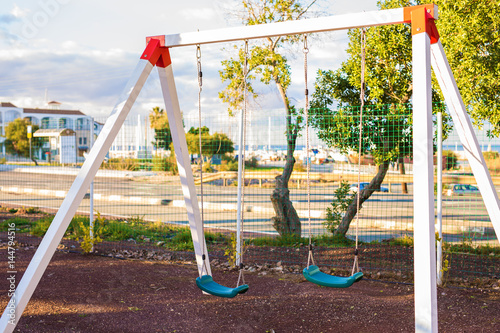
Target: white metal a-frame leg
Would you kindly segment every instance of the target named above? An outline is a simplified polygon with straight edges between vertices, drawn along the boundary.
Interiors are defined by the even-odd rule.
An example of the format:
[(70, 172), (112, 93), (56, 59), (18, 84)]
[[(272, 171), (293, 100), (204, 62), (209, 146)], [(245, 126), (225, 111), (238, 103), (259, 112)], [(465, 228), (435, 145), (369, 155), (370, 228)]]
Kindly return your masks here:
[(432, 112), (430, 63), (438, 81), (467, 157), (472, 169), (497, 236), (500, 241), (500, 202), (488, 170), (477, 139), (445, 54), (433, 19), (425, 8), (416, 8), (411, 14), (413, 41), (413, 114), (414, 126), (413, 130), (414, 158), (414, 245), (415, 297), (415, 331), (420, 332), (437, 332), (436, 258), (435, 243), (432, 153)]
[(430, 50), (430, 37), (425, 28), (427, 21), (425, 8), (420, 8), (411, 13), (412, 17), (412, 31), (414, 32), (412, 40), (413, 74), (413, 165), (414, 235), (415, 313), (415, 332), (437, 332), (436, 261), (435, 252), (434, 203), (433, 141)]
[(168, 118), (181, 182), (192, 237), (199, 274), (212, 275), (209, 260), (204, 234), (199, 205), (197, 200), (196, 191), (187, 145), (182, 119), (182, 115), (179, 103), (168, 49), (164, 47), (165, 53), (164, 61), (157, 64), (163, 97)]
[[(205, 244), (195, 189), (194, 181), (187, 153), (187, 146), (182, 125), (182, 120), (174, 82), (168, 49), (160, 45), (160, 39), (151, 39), (132, 75), (119, 98), (117, 103), (107, 120), (101, 132), (57, 213), (18, 285), (14, 295), (5, 309), (0, 320), (0, 332), (12, 332), (21, 316), (73, 217), (110, 147), (154, 66), (158, 65), (167, 112), (170, 122), (176, 155), (188, 213), (188, 217), (192, 233), (199, 272), (202, 266), (202, 248)], [(207, 257), (205, 267), (210, 275), (210, 265)]]
[(450, 67), (444, 52), (442, 44), (439, 40), (438, 42), (431, 45), (431, 59), (432, 67), (444, 96), (445, 100), (461, 142), (464, 148), (466, 156), (470, 165), (479, 188), (492, 223), (498, 240), (500, 240), (500, 202), (489, 172), (477, 138), (474, 133), (472, 124), (458, 89)]

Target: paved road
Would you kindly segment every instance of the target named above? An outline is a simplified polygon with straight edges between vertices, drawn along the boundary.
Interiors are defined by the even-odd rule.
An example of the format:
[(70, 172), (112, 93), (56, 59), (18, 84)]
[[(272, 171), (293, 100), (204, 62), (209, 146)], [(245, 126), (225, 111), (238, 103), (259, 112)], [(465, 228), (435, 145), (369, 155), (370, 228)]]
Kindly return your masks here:
[[(95, 200), (94, 209), (105, 215), (111, 215), (126, 218), (138, 216), (148, 220), (186, 224), (186, 209), (169, 205), (132, 203), (123, 200), (134, 197), (166, 199), (170, 201), (183, 200), (180, 184), (177, 177), (170, 177), (161, 182), (155, 177), (140, 177), (130, 180), (123, 177), (97, 177), (94, 183), (95, 193), (105, 196), (119, 195), (123, 201)], [(413, 204), (411, 195), (400, 194), (375, 193), (363, 206), (361, 221), (371, 226), (363, 230), (365, 240), (389, 238), (393, 236), (396, 230), (400, 230), (396, 234), (412, 233), (404, 230), (413, 219)], [(75, 176), (67, 175), (55, 168), (54, 172), (39, 174), (7, 170), (0, 172), (0, 186), (65, 191), (69, 189)], [(264, 207), (260, 210), (253, 210), (245, 213), (245, 230), (263, 233), (275, 233), (269, 221), (272, 216), (272, 205), (269, 199), (272, 189), (268, 188), (249, 187), (244, 190), (246, 207)], [(459, 198), (445, 198), (444, 207), (444, 219), (453, 223), (472, 224), (476, 225), (475, 221), (489, 221), (484, 205), (480, 197), (461, 197)], [(323, 214), (312, 219), (314, 233), (325, 232), (322, 223), (325, 211), (334, 198), (333, 193), (335, 189), (333, 186), (313, 186), (311, 192), (311, 210)], [(15, 194), (2, 191), (0, 195), (0, 202), (28, 206), (35, 206), (56, 209), (61, 205), (62, 198), (44, 196), (33, 194)], [(216, 204), (236, 204), (237, 188), (232, 186), (226, 187), (204, 185), (204, 201)], [(205, 225), (235, 230), (236, 211), (226, 211), (222, 209), (205, 209)], [(295, 207), (305, 217), (307, 206), (307, 194), (305, 190), (291, 188), (291, 198)], [(89, 212), (89, 199), (84, 199), (78, 210), (81, 214)], [(303, 232), (306, 236), (307, 228), (304, 222)], [(378, 223), (378, 227), (374, 231), (374, 223)]]

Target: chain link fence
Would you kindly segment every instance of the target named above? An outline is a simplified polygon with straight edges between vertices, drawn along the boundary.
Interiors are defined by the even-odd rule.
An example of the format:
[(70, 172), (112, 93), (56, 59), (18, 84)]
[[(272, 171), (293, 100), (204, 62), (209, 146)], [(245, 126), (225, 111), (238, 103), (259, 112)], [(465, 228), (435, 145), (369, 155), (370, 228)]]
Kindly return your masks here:
[[(413, 221), (413, 186), (411, 112), (410, 106), (367, 106), (363, 114), (362, 157), (358, 157), (359, 137), (359, 108), (333, 110), (311, 109), (310, 152), (307, 160), (304, 130), (300, 116), (292, 119), (294, 137), (286, 135), (285, 117), (270, 111), (258, 110), (249, 113), (245, 151), (244, 206), (243, 230), (246, 263), (280, 263), (298, 269), (307, 263), (307, 236), (312, 233), (316, 262), (321, 266), (340, 271), (351, 270), (356, 230), (360, 243), (360, 267), (365, 272), (373, 274), (387, 273), (411, 278), (413, 267), (413, 225), (424, 221)], [(189, 254), (191, 244), (184, 201), (166, 117), (160, 108), (144, 116), (130, 116), (118, 134), (94, 180), (92, 197), (89, 189), (78, 210), (79, 219), (75, 219), (67, 234), (66, 243), (78, 247), (89, 232), (89, 216), (92, 210), (94, 225), (95, 251), (120, 255), (143, 251), (173, 255), (177, 253)], [(500, 277), (500, 250), (499, 243), (458, 138), (445, 118), (445, 139), (443, 145), (443, 259), (446, 276)], [(239, 117), (229, 117), (222, 112), (202, 118), (202, 128), (198, 129), (198, 118), (185, 113), (184, 123), (199, 202), (201, 194), (200, 160), (203, 159), (203, 216), (211, 257), (231, 261), (235, 252), (239, 143)], [(56, 212), (70, 187), (105, 119), (94, 119), (95, 123), (73, 129), (72, 139), (62, 139), (66, 123), (57, 125), (52, 136), (40, 137), (32, 142), (31, 153), (36, 162), (7, 150), (0, 166), (0, 204), (3, 210), (31, 212), (38, 210)], [(487, 128), (476, 132), (495, 186), (500, 185), (500, 140), (486, 136)], [(373, 192), (361, 206), (358, 219), (352, 219), (344, 238), (334, 234), (341, 226), (348, 207), (358, 189), (358, 175), (361, 182), (361, 190)], [(37, 243), (50, 223), (50, 216), (42, 226), (32, 221), (16, 221), (20, 239), (27, 243)], [(310, 212), (307, 203), (307, 164), (310, 168)], [(288, 181), (279, 180), (288, 165), (293, 168)], [(380, 181), (372, 190), (368, 185), (376, 176)], [(282, 225), (291, 225), (294, 232), (286, 234)], [(202, 138), (202, 157), (199, 153), (199, 131)], [(2, 238), (6, 233), (6, 222), (2, 222)]]

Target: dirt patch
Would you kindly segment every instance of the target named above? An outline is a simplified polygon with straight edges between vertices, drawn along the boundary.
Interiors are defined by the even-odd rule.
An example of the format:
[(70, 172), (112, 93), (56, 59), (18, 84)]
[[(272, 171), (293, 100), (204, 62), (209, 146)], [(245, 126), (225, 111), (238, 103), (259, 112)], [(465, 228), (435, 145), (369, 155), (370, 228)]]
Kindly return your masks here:
[[(92, 255), (85, 255), (58, 251), (54, 256), (24, 313), (18, 324), (17, 332), (206, 332), (344, 332), (348, 331), (367, 332), (405, 332), (414, 331), (413, 285), (364, 280), (346, 289), (335, 289), (319, 287), (305, 281), (301, 275), (280, 273), (246, 273), (245, 277), (250, 289), (247, 293), (232, 299), (224, 299), (203, 295), (194, 283), (197, 274), (195, 265), (161, 261), (123, 260)], [(443, 332), (500, 332), (500, 292), (492, 290), (448, 288), (438, 288), (439, 330)], [(7, 259), (0, 261), (0, 306), (5, 307), (8, 301)], [(35, 250), (31, 248), (19, 248), (16, 257), (17, 278), (20, 279)], [(236, 283), (237, 273), (220, 269), (214, 272), (214, 279), (223, 284), (231, 286)], [(2, 257), (7, 258), (6, 248), (0, 251)]]

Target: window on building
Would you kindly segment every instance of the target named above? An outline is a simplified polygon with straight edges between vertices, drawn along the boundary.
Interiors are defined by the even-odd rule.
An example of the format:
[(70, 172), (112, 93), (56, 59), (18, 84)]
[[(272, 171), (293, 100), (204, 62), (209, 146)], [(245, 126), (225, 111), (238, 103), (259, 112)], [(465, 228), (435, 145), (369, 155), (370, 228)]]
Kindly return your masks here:
[(67, 128), (67, 119), (65, 118), (60, 118), (59, 121), (59, 127), (57, 128), (62, 129)]
[(90, 124), (88, 119), (86, 118), (78, 118), (76, 121), (76, 130), (90, 130)]
[(41, 128), (44, 129), (57, 129), (58, 124), (58, 120), (57, 119), (45, 117), (45, 118), (42, 119), (41, 124)]

